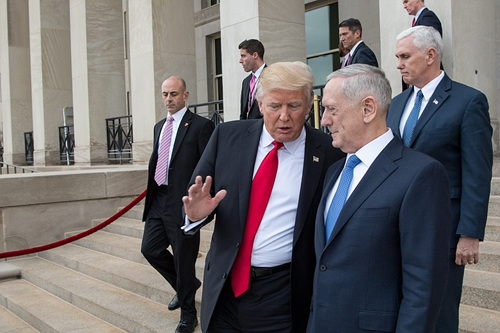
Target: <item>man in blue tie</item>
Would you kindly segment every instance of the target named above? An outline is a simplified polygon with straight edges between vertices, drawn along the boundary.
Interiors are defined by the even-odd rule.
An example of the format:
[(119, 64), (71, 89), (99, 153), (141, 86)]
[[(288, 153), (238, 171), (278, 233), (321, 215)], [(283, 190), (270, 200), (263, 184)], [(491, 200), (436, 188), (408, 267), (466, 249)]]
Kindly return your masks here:
[(347, 157), (333, 164), (327, 172), (316, 219), (315, 244), (316, 261), (311, 309), (307, 332), (362, 332), (369, 331), (425, 333), (433, 331), (443, 295), (447, 274), (447, 252), (451, 225), (450, 218), (449, 185), (444, 167), (435, 159), (406, 147), (386, 125), (386, 115), (391, 99), (391, 87), (382, 70), (369, 65), (355, 64), (331, 73), (324, 89), (323, 104), (325, 108), (321, 125), (328, 127), (333, 140), (332, 145), (347, 153)]
[[(446, 169), (450, 184), (452, 223), (449, 254), (449, 277), (444, 298), (435, 332), (457, 332), (459, 324), (459, 309), (465, 265), (477, 264), (479, 260), (479, 241), (483, 239), (487, 217), (492, 171), (492, 128), (490, 124), (488, 101), (484, 94), (473, 88), (451, 80), (445, 72), (440, 69), (440, 62), (443, 52), (443, 42), (439, 34), (435, 29), (424, 26), (416, 26), (400, 33), (396, 39), (396, 56), (398, 60), (397, 67), (400, 71), (405, 82), (412, 85), (413, 89), (406, 90), (393, 99), (388, 112), (387, 123), (396, 134), (405, 137), (407, 127), (413, 127), (411, 138), (405, 144), (409, 147), (425, 153), (440, 161)], [(409, 121), (419, 92), (423, 94), (417, 123), (409, 125)]]

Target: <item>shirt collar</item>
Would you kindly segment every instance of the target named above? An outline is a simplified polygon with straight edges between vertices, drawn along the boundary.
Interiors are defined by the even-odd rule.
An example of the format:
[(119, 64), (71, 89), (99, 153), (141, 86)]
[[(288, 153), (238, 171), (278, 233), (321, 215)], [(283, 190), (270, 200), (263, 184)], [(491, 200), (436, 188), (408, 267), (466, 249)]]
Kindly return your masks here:
[[(381, 152), (389, 143), (394, 137), (392, 131), (389, 127), (386, 132), (380, 136), (370, 142), (361, 148), (355, 153), (357, 157), (361, 160), (361, 162), (370, 167), (371, 165)], [(350, 156), (354, 154), (349, 153), (346, 158), (346, 162)]]
[[(172, 117), (173, 117), (175, 122), (180, 122), (184, 116), (187, 110), (187, 108), (186, 106), (181, 109), (173, 114)], [(169, 115), (170, 117), (170, 113), (167, 113), (167, 119)]]
[(262, 73), (264, 66), (265, 68), (265, 63), (260, 67), (259, 68), (255, 73), (253, 73), (255, 76), (257, 80), (259, 78), (261, 73)]
[(421, 13), (426, 7), (425, 6), (423, 7), (416, 13), (415, 17), (415, 21), (417, 20)]
[(415, 94), (419, 91), (417, 90), (422, 90), (422, 93), (425, 100), (429, 100), (436, 88), (444, 77), (444, 71), (441, 70), (441, 73), (436, 78), (432, 80), (423, 87), (420, 89), (416, 87), (414, 87), (414, 92)]
[(358, 46), (359, 46), (359, 44), (363, 42), (363, 40), (359, 40), (361, 41), (358, 41), (350, 51), (351, 52), (349, 52), (352, 57), (353, 55), (353, 54)]

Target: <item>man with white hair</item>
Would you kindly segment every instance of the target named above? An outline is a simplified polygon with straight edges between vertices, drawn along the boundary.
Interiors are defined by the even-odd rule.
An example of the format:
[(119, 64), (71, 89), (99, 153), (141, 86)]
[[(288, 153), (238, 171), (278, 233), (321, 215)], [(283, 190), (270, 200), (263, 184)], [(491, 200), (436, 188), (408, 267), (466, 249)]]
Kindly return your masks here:
[(413, 89), (407, 89), (392, 100), (388, 113), (387, 122), (394, 132), (402, 138), (405, 145), (428, 154), (441, 162), (447, 171), (450, 184), (452, 223), (449, 258), (449, 275), (446, 290), (436, 328), (436, 332), (457, 332), (462, 285), (465, 265), (477, 264), (479, 260), (479, 241), (483, 240), (487, 217), (492, 171), (492, 130), (488, 111), (489, 107), (486, 96), (476, 89), (451, 80), (439, 66), (443, 52), (443, 40), (435, 29), (424, 26), (417, 26), (404, 31), (397, 36), (396, 53), (398, 60), (398, 67), (405, 82), (412, 85)]

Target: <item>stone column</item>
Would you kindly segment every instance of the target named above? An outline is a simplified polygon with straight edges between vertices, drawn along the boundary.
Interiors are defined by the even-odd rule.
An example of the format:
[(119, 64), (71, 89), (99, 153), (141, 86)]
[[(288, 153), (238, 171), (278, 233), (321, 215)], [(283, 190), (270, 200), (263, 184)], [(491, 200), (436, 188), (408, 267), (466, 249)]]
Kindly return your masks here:
[(126, 115), (126, 105), (124, 55), (123, 22), (122, 0), (95, 1), (91, 0), (71, 0), (70, 6), (72, 75), (74, 124), (75, 136), (75, 164), (81, 165), (107, 163), (107, 140), (105, 128), (105, 119), (108, 118)]
[(246, 39), (258, 39), (264, 44), (265, 50), (264, 61), (268, 64), (280, 61), (306, 61), (304, 0), (258, 0), (254, 1), (238, 0), (220, 0), (220, 15), (222, 46), (224, 98), (224, 121), (239, 119), (241, 85), (242, 81), (248, 74), (243, 71), (239, 61), (239, 51), (238, 46), (240, 42)]
[(130, 60), (131, 111), (133, 116), (134, 130), (134, 142), (133, 147), (134, 163), (144, 164), (148, 162), (151, 154), (154, 124), (166, 116), (166, 110), (161, 98), (161, 84), (168, 77), (174, 75), (181, 76), (186, 81), (190, 95), (189, 103), (193, 104), (193, 98), (197, 97), (196, 86), (196, 63), (194, 33), (194, 1), (180, 1), (128, 0)]
[(63, 126), (63, 108), (72, 105), (72, 89), (70, 35), (69, 4), (67, 0), (31, 0), (29, 8), (31, 56), (31, 72), (34, 144), (34, 165), (55, 165), (60, 164), (59, 149), (59, 139), (58, 126)]
[(2, 105), (4, 152), (3, 156), (6, 163), (21, 165), (25, 164), (24, 132), (32, 131), (31, 86), (30, 76), (29, 25), (28, 0), (11, 1), (0, 0), (0, 62)]

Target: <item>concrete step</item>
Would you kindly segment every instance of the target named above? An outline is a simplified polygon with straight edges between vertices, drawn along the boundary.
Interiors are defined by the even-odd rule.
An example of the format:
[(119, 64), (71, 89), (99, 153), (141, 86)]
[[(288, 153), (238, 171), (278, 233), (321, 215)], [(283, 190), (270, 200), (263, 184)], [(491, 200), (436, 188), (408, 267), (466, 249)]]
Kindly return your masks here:
[(500, 195), (500, 177), (496, 176), (497, 177), (492, 177), (491, 183), (491, 187), (490, 194), (493, 195)]
[[(121, 235), (131, 237), (142, 239), (143, 235), (144, 227), (144, 222), (139, 220), (125, 217), (121, 217), (110, 224), (102, 229), (102, 230)], [(96, 219), (92, 221), (92, 225), (95, 226), (106, 220), (104, 219)]]
[[(129, 211), (125, 213), (122, 217), (124, 217), (137, 220), (142, 221), (142, 218), (144, 209), (144, 205), (142, 204), (138, 204), (130, 209)], [(118, 211), (122, 209), (124, 207), (122, 207), (118, 209)]]
[[(117, 332), (126, 332), (114, 326), (37, 287), (24, 280), (10, 280), (0, 283), (0, 302), (3, 307), (3, 311), (0, 311), (0, 332), (81, 332)], [(6, 309), (14, 313), (18, 318), (12, 315), (9, 318)]]
[(479, 259), (479, 263), (472, 267), (476, 270), (487, 271), (491, 272), (500, 273), (500, 242), (484, 241), (485, 242), (480, 242), (479, 247), (479, 252), (480, 254)]
[[(0, 333), (34, 333), (38, 331), (14, 314), (8, 310), (4, 307), (0, 307)], [(0, 287), (2, 286), (0, 282)]]
[(485, 240), (489, 241), (493, 241), (500, 242), (500, 217), (493, 217), (489, 216), (487, 221), (485, 233)]
[(470, 268), (466, 268), (464, 276), (461, 303), (464, 304), (488, 309), (500, 312), (500, 273), (482, 271)]
[[(180, 316), (180, 310), (168, 311), (167, 306), (127, 291), (123, 289), (79, 273), (51, 262), (39, 257), (25, 258), (13, 261), (13, 263), (22, 269), (23, 278), (39, 287), (56, 296), (99, 318), (128, 332), (138, 332), (142, 333), (153, 332), (174, 332)], [(39, 303), (38, 307), (42, 307)]]
[[(175, 294), (174, 290), (170, 286), (160, 274), (149, 265), (142, 264), (71, 244), (65, 246), (42, 252), (38, 255), (43, 258), (86, 275), (121, 288), (163, 304), (168, 304)], [(198, 302), (202, 301), (200, 291), (198, 297)]]
[(500, 330), (500, 312), (489, 310), (467, 305), (462, 304), (460, 307), (460, 318), (459, 333), (498, 333)]
[[(142, 239), (125, 236), (101, 230), (82, 239), (73, 242), (73, 244), (77, 245), (124, 259), (132, 261), (137, 263), (150, 265), (141, 253), (141, 247)], [(205, 254), (201, 252), (196, 263), (196, 275), (201, 280), (204, 273), (204, 268)]]
[(488, 209), (488, 216), (499, 217), (500, 217), (500, 195), (491, 195), (490, 197)]

